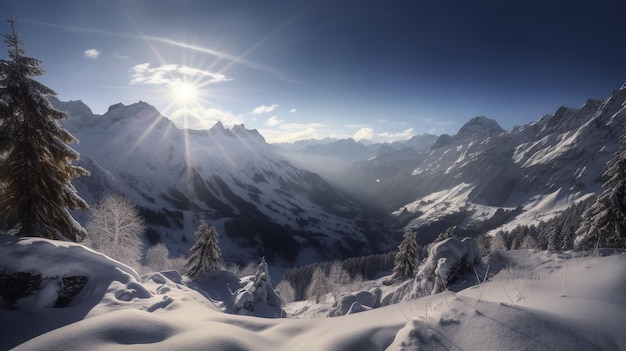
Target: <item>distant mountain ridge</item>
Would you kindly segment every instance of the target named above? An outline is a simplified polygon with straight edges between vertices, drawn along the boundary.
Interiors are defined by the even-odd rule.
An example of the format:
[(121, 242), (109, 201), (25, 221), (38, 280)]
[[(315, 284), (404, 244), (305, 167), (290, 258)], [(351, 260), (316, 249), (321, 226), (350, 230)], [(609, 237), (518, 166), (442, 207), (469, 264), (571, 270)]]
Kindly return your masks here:
[(480, 117), (470, 120), (455, 136), (442, 135), (429, 150), (407, 155), (401, 152), (389, 153), (369, 160), (356, 163), (346, 176), (352, 179), (355, 188), (365, 189), (369, 199), (375, 200), (385, 212), (392, 212), (406, 227), (416, 227), (439, 220), (452, 212), (461, 214), (455, 224), (466, 225), (490, 218), (498, 208), (518, 209), (506, 225), (531, 224), (551, 217), (573, 203), (594, 195), (600, 188), (606, 165), (619, 147), (619, 138), (626, 122), (626, 84), (603, 100), (589, 100), (580, 108), (561, 107), (552, 115), (546, 115), (535, 122), (506, 131), (499, 127), (495, 121)]
[[(613, 157), (626, 120), (626, 89), (626, 84), (603, 100), (590, 99), (580, 108), (562, 107), (534, 122), (505, 131), (495, 121), (485, 117), (472, 118), (454, 135), (422, 135), (403, 142), (387, 144), (367, 144), (351, 140), (304, 141), (290, 146), (268, 144), (260, 134), (241, 125), (228, 129), (220, 123), (208, 130), (181, 130), (149, 104), (141, 102), (127, 106), (115, 104), (103, 115), (95, 115), (81, 101), (63, 102), (53, 99), (55, 106), (72, 114), (63, 125), (81, 141), (73, 147), (81, 154), (81, 165), (92, 171), (92, 176), (79, 178), (74, 182), (81, 196), (91, 203), (110, 191), (123, 193), (137, 204), (151, 227), (170, 248), (173, 257), (186, 252), (200, 218), (207, 218), (220, 232), (224, 252), (243, 261), (257, 259), (259, 255), (291, 264), (308, 263), (317, 259), (337, 258), (394, 248), (402, 228), (420, 228), (435, 224), (443, 230), (452, 225), (468, 228), (487, 221), (494, 224), (493, 231), (549, 219), (572, 204), (589, 198), (599, 191), (607, 161)], [(433, 240), (432, 233), (420, 238), (423, 243)], [(86, 221), (85, 215), (77, 214), (80, 221)]]
[[(63, 102), (52, 99), (53, 105), (72, 114), (63, 124), (81, 142), (73, 147), (81, 154), (80, 164), (91, 171), (92, 176), (76, 179), (74, 183), (82, 197), (92, 204), (109, 192), (122, 193), (136, 203), (151, 229), (168, 246), (173, 257), (186, 253), (193, 242), (192, 236), (201, 218), (206, 218), (222, 235), (221, 240), (225, 256), (239, 259), (243, 264), (264, 255), (276, 261), (298, 262), (303, 252), (309, 257), (329, 258), (370, 252), (386, 242), (378, 231), (368, 232), (369, 222), (358, 205), (331, 186), (317, 174), (296, 168), (279, 154), (256, 130), (249, 130), (240, 125), (227, 129), (220, 122), (208, 130), (181, 130), (149, 104), (141, 102), (127, 106), (120, 104), (112, 105), (104, 115), (95, 115), (81, 101)], [(85, 215), (79, 213), (78, 219), (85, 222)]]

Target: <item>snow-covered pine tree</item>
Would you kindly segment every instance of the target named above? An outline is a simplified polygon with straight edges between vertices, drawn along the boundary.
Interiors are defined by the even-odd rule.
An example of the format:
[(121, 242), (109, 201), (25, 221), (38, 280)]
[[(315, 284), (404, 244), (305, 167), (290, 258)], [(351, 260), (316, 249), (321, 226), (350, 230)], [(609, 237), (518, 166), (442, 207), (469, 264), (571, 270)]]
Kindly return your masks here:
[(403, 237), (403, 240), (398, 247), (398, 252), (395, 257), (392, 279), (402, 281), (412, 279), (417, 272), (418, 260), (419, 259), (418, 246), (416, 242), (415, 232), (412, 230), (406, 230)]
[(203, 219), (195, 234), (196, 242), (190, 250), (190, 254), (185, 267), (186, 273), (189, 277), (193, 278), (198, 276), (205, 272), (217, 270), (221, 268), (221, 250), (218, 241), (218, 234), (216, 230), (213, 226), (209, 227), (206, 221)]
[(593, 205), (583, 213), (583, 222), (576, 232), (575, 246), (582, 246), (586, 248), (598, 247), (617, 247), (622, 248), (626, 247), (626, 128), (620, 138), (621, 147), (612, 160), (608, 162), (607, 169), (603, 175), (607, 180), (603, 185), (603, 191), (596, 199)]
[(89, 206), (77, 193), (71, 182), (72, 178), (90, 174), (86, 169), (71, 164), (78, 159), (80, 155), (67, 145), (78, 141), (72, 135), (61, 127), (58, 121), (67, 117), (65, 113), (55, 109), (46, 98), (47, 95), (56, 95), (55, 91), (32, 79), (43, 74), (39, 60), (25, 56), (25, 52), (16, 30), (16, 21), (12, 15), (8, 21), (11, 27), (11, 33), (3, 35), (8, 46), (9, 60), (0, 60), (0, 156), (0, 227), (8, 232), (21, 236), (37, 236), (55, 239), (63, 238), (78, 242), (85, 237), (87, 231), (69, 214), (68, 209), (85, 209)]

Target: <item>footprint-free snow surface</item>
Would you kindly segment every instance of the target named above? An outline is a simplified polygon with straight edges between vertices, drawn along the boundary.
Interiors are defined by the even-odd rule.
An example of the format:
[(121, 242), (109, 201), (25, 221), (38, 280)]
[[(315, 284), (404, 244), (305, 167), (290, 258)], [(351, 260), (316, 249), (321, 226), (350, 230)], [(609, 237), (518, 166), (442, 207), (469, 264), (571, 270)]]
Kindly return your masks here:
[[(540, 350), (626, 350), (626, 254), (584, 256), (570, 252), (556, 253), (529, 251), (498, 252), (485, 259), (480, 271), (485, 272), (488, 264), (490, 273), (487, 282), (455, 292), (451, 290), (409, 301), (339, 317), (325, 318), (311, 313), (305, 318), (279, 318), (237, 315), (225, 312), (211, 291), (217, 291), (220, 281), (214, 281), (204, 291), (201, 284), (189, 281), (175, 272), (163, 272), (140, 276), (128, 267), (80, 245), (34, 238), (18, 238), (1, 235), (0, 240), (0, 272), (26, 272), (41, 279), (38, 289), (33, 289), (31, 295), (10, 302), (0, 298), (0, 349), (33, 350), (212, 350), (228, 351), (269, 350)], [(64, 277), (86, 277), (86, 285), (63, 308), (58, 296), (64, 289)], [(2, 278), (2, 291), (8, 291), (13, 280)], [(361, 288), (374, 288), (377, 282), (370, 282)], [(385, 292), (394, 287), (378, 286)]]

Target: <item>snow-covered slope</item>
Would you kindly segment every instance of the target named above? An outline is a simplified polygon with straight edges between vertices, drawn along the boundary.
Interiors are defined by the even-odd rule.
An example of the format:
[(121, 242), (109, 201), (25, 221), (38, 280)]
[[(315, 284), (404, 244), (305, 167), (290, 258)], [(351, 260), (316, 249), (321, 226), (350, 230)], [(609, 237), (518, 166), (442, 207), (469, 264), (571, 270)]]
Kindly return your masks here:
[(552, 115), (546, 115), (537, 121), (505, 132), (495, 121), (482, 117), (474, 118), (461, 128), (455, 136), (442, 135), (429, 151), (409, 153), (389, 153), (361, 163), (353, 167), (351, 176), (385, 211), (394, 213), (407, 226), (413, 227), (432, 222), (452, 213), (466, 213), (457, 224), (467, 225), (491, 217), (499, 207), (510, 211), (517, 210), (508, 225), (531, 224), (551, 217), (573, 203), (587, 198), (598, 191), (602, 183), (601, 176), (606, 168), (606, 162), (612, 158), (619, 145), (619, 137), (626, 122), (626, 84), (603, 101), (590, 99), (580, 109), (561, 107)]
[(273, 260), (309, 260), (299, 252), (327, 257), (366, 252), (373, 247), (358, 226), (363, 217), (359, 207), (332, 187), (317, 174), (296, 168), (276, 152), (256, 130), (247, 130), (242, 124), (227, 130), (220, 122), (209, 130), (181, 130), (149, 104), (141, 102), (127, 106), (121, 104), (113, 105), (103, 116), (95, 115), (79, 101), (63, 102), (52, 100), (57, 107), (72, 114), (64, 126), (81, 141), (73, 147), (81, 154), (81, 165), (90, 170), (93, 176), (76, 179), (74, 183), (83, 197), (90, 203), (112, 191), (123, 193), (140, 207), (142, 216), (168, 246), (173, 257), (186, 253), (192, 243), (184, 241), (191, 238), (201, 218), (205, 218), (223, 234), (221, 238), (222, 249), (227, 259), (235, 258), (242, 263), (253, 261), (264, 255)]
[[(140, 349), (163, 350), (344, 350), (348, 351), (445, 349), (453, 350), (625, 350), (626, 328), (622, 318), (626, 312), (626, 255), (582, 257), (571, 252), (555, 253), (527, 251), (503, 252), (484, 261), (495, 275), (484, 284), (459, 291), (452, 290), (410, 301), (349, 315), (324, 319), (262, 318), (224, 313), (218, 307), (220, 295), (203, 289), (175, 272), (152, 273), (139, 277), (132, 269), (80, 245), (35, 238), (18, 238), (0, 235), (0, 269), (41, 275), (42, 288), (31, 290), (31, 295), (17, 300), (16, 309), (10, 309), (6, 301), (0, 297), (0, 349), (29, 350), (117, 350)], [(55, 307), (60, 279), (69, 276), (84, 277), (86, 283), (65, 307)], [(222, 291), (229, 281), (228, 274), (224, 276)], [(221, 285), (217, 278), (211, 286)]]

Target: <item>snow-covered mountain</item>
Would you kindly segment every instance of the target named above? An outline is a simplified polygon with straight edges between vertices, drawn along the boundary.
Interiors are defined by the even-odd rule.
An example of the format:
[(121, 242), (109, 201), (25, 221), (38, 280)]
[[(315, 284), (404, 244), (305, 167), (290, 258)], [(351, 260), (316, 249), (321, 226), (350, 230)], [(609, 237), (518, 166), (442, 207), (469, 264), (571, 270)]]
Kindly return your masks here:
[[(219, 123), (208, 131), (180, 130), (145, 101), (128, 106), (114, 104), (103, 116), (95, 115), (81, 102), (53, 102), (73, 116), (65, 122), (65, 127), (81, 141), (73, 147), (82, 155), (81, 164), (92, 172), (92, 176), (74, 180), (80, 194), (90, 203), (112, 190), (123, 193), (138, 205), (151, 228), (150, 234), (167, 243), (173, 256), (185, 253), (191, 244), (191, 238), (200, 218), (207, 218), (222, 234), (221, 243), (226, 254), (244, 261), (258, 259), (259, 255), (303, 263), (322, 257), (333, 258), (395, 247), (393, 229), (438, 224), (436, 232), (455, 224), (468, 229), (488, 219), (492, 230), (507, 229), (519, 224), (530, 224), (549, 219), (574, 203), (588, 198), (599, 192), (607, 162), (619, 147), (619, 138), (626, 120), (626, 84), (604, 100), (589, 100), (580, 108), (562, 107), (532, 123), (505, 131), (495, 121), (485, 117), (472, 118), (456, 135), (419, 136), (402, 144), (368, 145), (349, 140), (306, 141), (295, 151), (267, 144), (258, 131), (245, 129), (242, 125), (227, 129)], [(364, 212), (362, 203), (390, 216), (389, 228), (382, 228)], [(420, 241), (427, 242), (438, 233), (427, 233)]]
[(390, 152), (356, 164), (345, 176), (351, 179), (353, 187), (367, 194), (371, 202), (378, 204), (383, 211), (393, 213), (405, 226), (416, 227), (444, 219), (454, 213), (458, 214), (449, 224), (469, 226), (492, 217), (498, 209), (510, 213), (501, 225), (531, 224), (551, 217), (573, 203), (597, 193), (602, 183), (601, 177), (606, 168), (606, 162), (611, 159), (619, 146), (619, 137), (626, 122), (626, 84), (603, 100), (589, 100), (580, 108), (561, 107), (554, 114), (546, 115), (537, 121), (505, 131), (495, 121), (482, 117), (473, 118), (453, 136), (442, 134), (430, 149), (422, 152)]
[[(256, 130), (248, 130), (241, 124), (227, 130), (220, 122), (209, 130), (181, 130), (149, 104), (141, 102), (127, 106), (120, 104), (112, 105), (104, 115), (95, 115), (81, 101), (63, 102), (54, 99), (52, 103), (72, 116), (63, 124), (81, 143), (72, 146), (81, 154), (81, 165), (91, 171), (92, 175), (74, 180), (80, 195), (92, 204), (107, 193), (120, 192), (136, 203), (150, 228), (151, 238), (159, 237), (168, 246), (173, 257), (186, 253), (192, 243), (193, 234), (201, 218), (205, 218), (223, 234), (220, 241), (225, 257), (245, 263), (264, 255), (275, 261), (308, 261), (312, 257), (325, 258), (366, 253), (381, 241), (366, 237), (362, 226), (366, 221), (359, 206), (336, 190), (317, 174), (296, 168), (277, 153), (276, 148), (268, 144)], [(79, 212), (79, 220), (86, 220)]]

